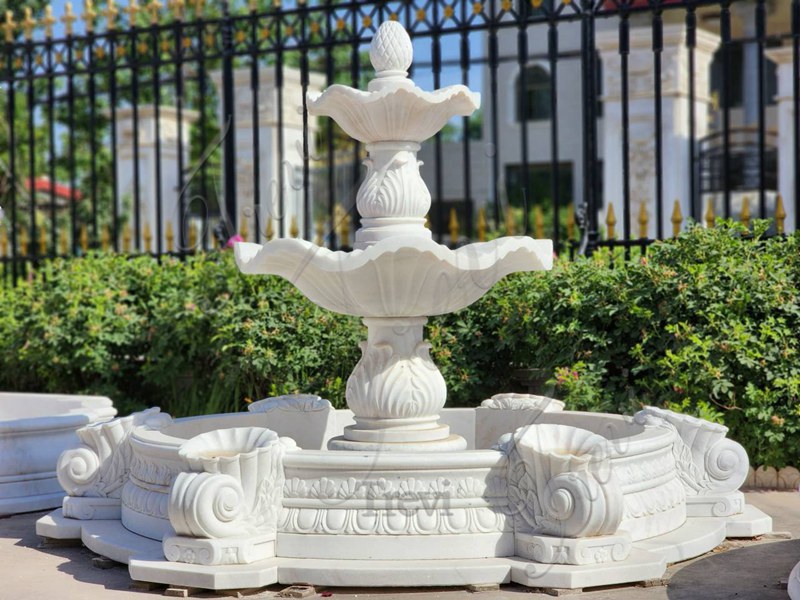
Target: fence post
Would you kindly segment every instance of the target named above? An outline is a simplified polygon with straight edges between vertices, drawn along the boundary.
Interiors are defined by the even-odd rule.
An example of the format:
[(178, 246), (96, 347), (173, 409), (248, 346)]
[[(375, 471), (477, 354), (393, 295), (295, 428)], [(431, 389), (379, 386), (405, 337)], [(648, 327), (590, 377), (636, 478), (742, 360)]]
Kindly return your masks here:
[(581, 0), (581, 56), (583, 123), (584, 130), (583, 141), (583, 186), (585, 210), (584, 237), (586, 241), (585, 254), (590, 255), (598, 248), (599, 235), (597, 187), (598, 154), (597, 135), (597, 108), (598, 96), (596, 86), (596, 61), (594, 0)]
[(224, 217), (225, 233), (229, 239), (237, 233), (236, 173), (236, 143), (235, 139), (236, 127), (235, 122), (234, 77), (233, 56), (234, 52), (233, 33), (233, 24), (228, 0), (223, 0), (222, 41), (223, 45), (222, 76), (223, 125), (225, 132), (223, 158), (223, 176), (225, 211)]

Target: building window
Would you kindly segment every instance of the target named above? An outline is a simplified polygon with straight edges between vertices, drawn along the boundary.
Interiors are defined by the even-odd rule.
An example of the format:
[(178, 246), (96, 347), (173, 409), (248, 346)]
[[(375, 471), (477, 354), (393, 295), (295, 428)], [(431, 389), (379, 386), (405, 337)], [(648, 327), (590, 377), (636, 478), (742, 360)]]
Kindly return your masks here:
[[(755, 50), (754, 46), (739, 40), (733, 40), (727, 45), (730, 64), (727, 99), (727, 108), (741, 108), (744, 103), (745, 89), (757, 97), (758, 91), (758, 82), (756, 68), (751, 75), (756, 78), (752, 80), (746, 80), (745, 67), (745, 52)], [(714, 55), (710, 70), (711, 76), (710, 84), (712, 93), (718, 98), (720, 108), (724, 109), (726, 104), (724, 62), (724, 51), (721, 47)], [(777, 85), (777, 65), (764, 57), (765, 73), (765, 89), (766, 105), (776, 105)], [(781, 46), (781, 41), (770, 38), (766, 42), (766, 48)]]
[[(521, 164), (509, 164), (505, 166), (506, 186), (506, 194), (509, 202), (512, 206), (519, 207), (527, 206), (529, 208), (536, 204), (542, 204), (547, 207), (552, 205), (552, 182), (553, 174), (552, 166), (549, 162), (528, 164), (526, 182), (525, 170)], [(574, 199), (573, 190), (573, 164), (569, 162), (559, 162), (558, 167), (558, 180), (559, 204), (565, 206)]]
[(517, 117), (519, 121), (548, 120), (551, 116), (550, 108), (551, 80), (549, 73), (543, 68), (538, 65), (524, 68), (524, 73), (517, 78)]

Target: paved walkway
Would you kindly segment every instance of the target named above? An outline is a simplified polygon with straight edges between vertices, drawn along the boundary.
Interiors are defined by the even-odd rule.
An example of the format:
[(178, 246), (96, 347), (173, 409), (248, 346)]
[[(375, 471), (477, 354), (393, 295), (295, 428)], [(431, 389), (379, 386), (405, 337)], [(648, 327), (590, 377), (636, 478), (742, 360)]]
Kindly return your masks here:
[[(705, 556), (670, 567), (668, 571), (669, 585), (649, 588), (622, 586), (593, 590), (568, 597), (585, 600), (719, 600), (735, 598), (739, 600), (785, 600), (788, 596), (780, 584), (800, 557), (800, 494), (793, 492), (747, 492), (747, 501), (773, 516), (775, 532), (790, 532), (795, 539), (766, 539), (758, 541), (729, 541)], [(126, 566), (118, 565), (103, 570), (92, 564), (93, 553), (82, 547), (41, 547), (34, 530), (35, 520), (44, 513), (33, 513), (0, 519), (0, 600), (145, 600), (162, 596), (163, 588), (148, 592), (131, 590)], [(551, 597), (509, 584), (499, 590), (474, 594), (461, 589), (369, 590), (330, 589), (325, 596), (341, 600), (457, 600), (469, 598), (473, 600), (522, 600)], [(248, 597), (254, 600), (274, 597), (285, 586), (277, 586)], [(196, 598), (216, 598), (224, 596), (202, 592)]]

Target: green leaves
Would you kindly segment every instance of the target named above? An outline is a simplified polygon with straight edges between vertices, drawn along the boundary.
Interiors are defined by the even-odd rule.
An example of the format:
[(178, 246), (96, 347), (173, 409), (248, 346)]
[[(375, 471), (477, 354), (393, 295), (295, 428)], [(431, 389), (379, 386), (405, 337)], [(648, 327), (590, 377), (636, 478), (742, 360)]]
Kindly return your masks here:
[[(724, 223), (712, 229), (695, 227), (676, 239), (652, 245), (646, 258), (608, 269), (606, 257), (557, 263), (552, 272), (518, 275), (502, 281), (479, 303), (459, 313), (434, 320), (438, 332), (433, 345), (449, 386), (450, 403), (470, 405), (493, 393), (525, 389), (513, 376), (514, 369), (529, 368), (548, 372), (556, 396), (565, 400), (570, 408), (630, 413), (647, 404), (671, 407), (729, 425), (735, 438), (747, 447), (755, 464), (783, 465), (797, 462), (800, 440), (788, 434), (800, 426), (800, 257), (800, 237), (761, 239), (767, 226), (759, 221), (752, 240), (738, 224)], [(461, 371), (471, 374), (466, 385), (459, 379)], [(444, 360), (441, 344), (446, 344), (450, 354)]]

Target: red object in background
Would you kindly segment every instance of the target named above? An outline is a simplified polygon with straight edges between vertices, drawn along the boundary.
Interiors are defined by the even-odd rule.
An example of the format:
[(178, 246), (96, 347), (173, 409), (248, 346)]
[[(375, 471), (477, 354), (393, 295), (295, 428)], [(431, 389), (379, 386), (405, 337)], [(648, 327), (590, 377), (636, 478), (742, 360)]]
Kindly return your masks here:
[[(73, 191), (68, 185), (57, 183), (52, 184), (48, 177), (41, 177), (33, 180), (34, 192), (50, 195), (52, 191), (57, 198), (68, 200), (72, 197), (76, 201), (80, 201), (83, 197), (81, 192), (77, 190)], [(31, 190), (31, 180), (29, 177), (25, 182), (25, 186), (27, 190)]]

